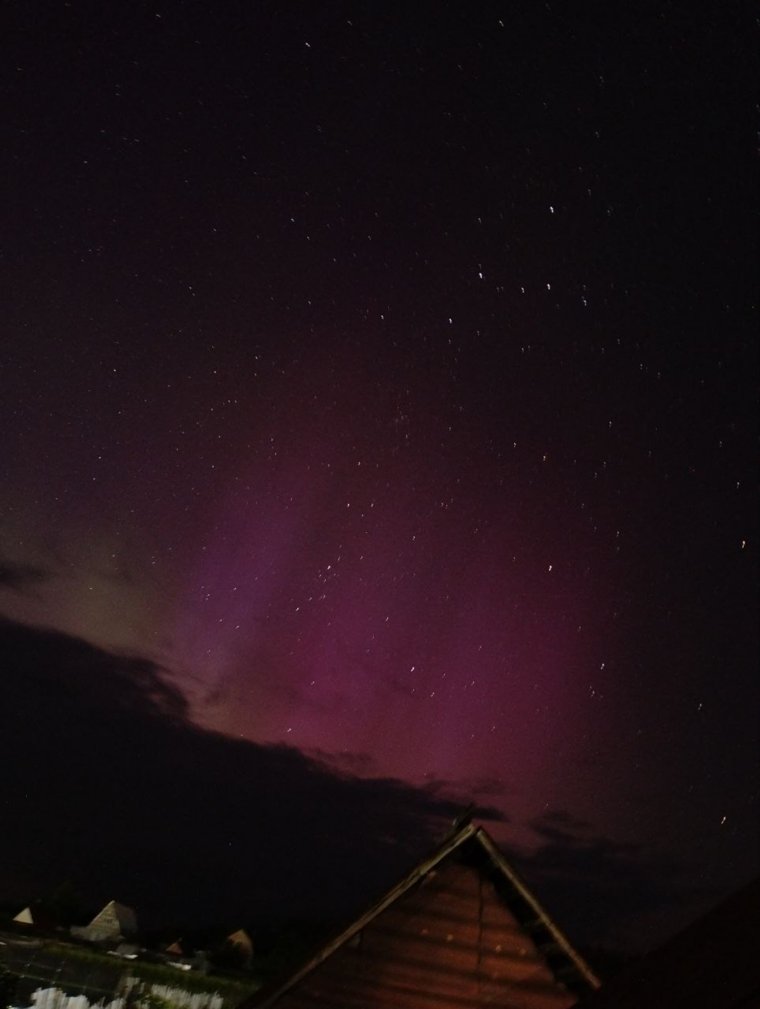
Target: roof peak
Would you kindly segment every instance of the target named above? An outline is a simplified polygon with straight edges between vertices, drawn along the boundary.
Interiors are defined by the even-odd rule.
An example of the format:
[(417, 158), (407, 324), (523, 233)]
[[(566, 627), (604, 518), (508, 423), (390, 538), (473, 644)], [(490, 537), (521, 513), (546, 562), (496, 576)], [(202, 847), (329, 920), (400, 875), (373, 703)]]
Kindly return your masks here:
[[(516, 870), (512, 867), (484, 827), (474, 824), (469, 815), (463, 823), (455, 822), (453, 827), (431, 854), (419, 862), (412, 870), (353, 922), (327, 943), (308, 961), (262, 1001), (254, 1003), (264, 1009), (276, 1005), (280, 999), (316, 970), (396, 903), (460, 851), (472, 844), (476, 868), (482, 873), (489, 867), (488, 875), (500, 881), (499, 890), (504, 905), (517, 917), (522, 928), (528, 920), (533, 934), (540, 934), (546, 947), (552, 946), (552, 960), (560, 963), (563, 973), (575, 975), (581, 988), (592, 989), (599, 986), (599, 980), (531, 892)], [(478, 853), (484, 861), (479, 863)]]

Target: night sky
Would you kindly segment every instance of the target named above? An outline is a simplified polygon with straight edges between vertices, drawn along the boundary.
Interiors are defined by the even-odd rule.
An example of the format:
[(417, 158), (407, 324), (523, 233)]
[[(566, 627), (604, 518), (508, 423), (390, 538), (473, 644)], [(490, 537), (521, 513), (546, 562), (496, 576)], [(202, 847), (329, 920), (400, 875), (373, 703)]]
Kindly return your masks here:
[(758, 872), (758, 767), (755, 213), (750, 28), (731, 5), (496, 3), (37, 3), (6, 3), (2, 67), (0, 588), (5, 766), (0, 898), (26, 900), (64, 878), (166, 917), (212, 919), (230, 912), (349, 913), (396, 879), (470, 800), (572, 937), (638, 948), (658, 941)]

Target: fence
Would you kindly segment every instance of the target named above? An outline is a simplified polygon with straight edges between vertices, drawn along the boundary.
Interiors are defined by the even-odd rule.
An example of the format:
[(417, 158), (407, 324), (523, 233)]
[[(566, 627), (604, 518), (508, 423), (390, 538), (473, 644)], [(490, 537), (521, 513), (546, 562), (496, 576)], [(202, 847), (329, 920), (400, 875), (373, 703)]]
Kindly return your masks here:
[[(87, 1009), (97, 1006), (101, 1009), (225, 1009), (226, 998), (217, 990), (189, 990), (172, 984), (134, 976), (122, 961), (105, 956), (82, 961), (40, 944), (0, 944), (0, 970), (5, 969), (13, 980), (11, 1004), (19, 1009)], [(242, 996), (242, 991), (239, 996), (230, 1000), (227, 1009), (236, 1004)]]
[(58, 988), (39, 988), (32, 992), (30, 1009), (157, 1009), (157, 1005), (164, 1009), (223, 1009), (223, 998), (217, 993), (192, 993), (180, 988), (164, 985), (146, 984), (133, 977), (127, 977), (123, 985), (124, 991), (107, 1002), (102, 999), (92, 1004), (86, 995), (69, 995)]

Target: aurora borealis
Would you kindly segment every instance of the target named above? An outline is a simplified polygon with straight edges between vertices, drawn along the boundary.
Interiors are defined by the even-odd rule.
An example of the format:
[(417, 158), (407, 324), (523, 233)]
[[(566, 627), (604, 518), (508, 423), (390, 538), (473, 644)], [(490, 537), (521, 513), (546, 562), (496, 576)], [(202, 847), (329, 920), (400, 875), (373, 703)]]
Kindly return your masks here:
[(756, 454), (750, 173), (743, 160), (749, 60), (739, 27), (714, 4), (701, 14), (674, 4), (647, 15), (485, 3), (475, 14), (424, 3), (398, 13), (338, 2), (304, 14), (292, 6), (197, 3), (153, 5), (15, 5), (4, 86), (8, 142), (2, 156), (11, 197), (5, 209), (0, 613), (11, 620), (65, 632), (107, 650), (153, 661), (187, 702), (188, 721), (236, 742), (285, 745), (347, 777), (397, 780), (466, 807), (471, 799), (504, 814), (493, 833), (531, 860), (553, 844), (589, 859), (607, 843), (631, 860), (675, 865), (684, 891), (661, 901), (647, 921), (656, 936), (757, 871)]

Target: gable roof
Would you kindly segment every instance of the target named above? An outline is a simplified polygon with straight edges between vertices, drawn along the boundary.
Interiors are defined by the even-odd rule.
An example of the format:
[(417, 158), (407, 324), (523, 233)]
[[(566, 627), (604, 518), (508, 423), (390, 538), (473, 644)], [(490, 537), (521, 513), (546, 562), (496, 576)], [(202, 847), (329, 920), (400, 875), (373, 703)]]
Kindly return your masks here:
[(58, 922), (42, 903), (38, 902), (24, 908), (16, 915), (12, 919), (14, 923), (36, 927), (37, 929), (46, 930), (53, 930), (57, 926)]
[(96, 928), (106, 928), (120, 931), (124, 934), (134, 934), (137, 930), (137, 918), (133, 909), (111, 899), (92, 920), (87, 927), (91, 929)]
[(134, 910), (111, 899), (90, 922), (86, 927), (72, 926), (70, 931), (72, 936), (94, 943), (106, 943), (119, 941), (136, 934), (137, 930), (137, 919)]
[(334, 1009), (424, 1009), (428, 1007), (467, 1009), (502, 1003), (519, 1009), (569, 1009), (581, 994), (598, 987), (599, 981), (483, 829), (469, 824), (453, 832), (442, 845), (381, 899), (272, 992), (258, 996), (252, 1003), (261, 1009), (324, 1006)]
[(246, 930), (241, 928), (229, 934), (225, 940), (233, 945), (243, 947), (247, 950), (253, 950), (253, 944), (250, 936)]
[(649, 1009), (670, 1009), (674, 1006), (687, 1006), (691, 1009), (749, 1009), (760, 1005), (760, 877), (736, 893), (657, 949), (624, 968), (597, 992), (583, 999), (578, 1009)]

